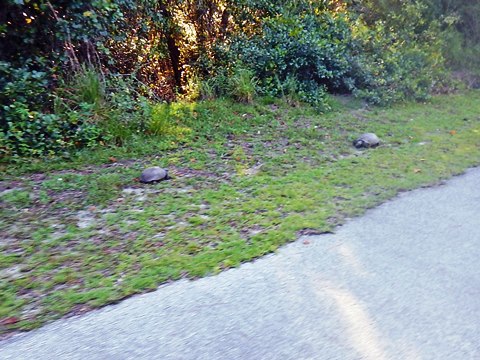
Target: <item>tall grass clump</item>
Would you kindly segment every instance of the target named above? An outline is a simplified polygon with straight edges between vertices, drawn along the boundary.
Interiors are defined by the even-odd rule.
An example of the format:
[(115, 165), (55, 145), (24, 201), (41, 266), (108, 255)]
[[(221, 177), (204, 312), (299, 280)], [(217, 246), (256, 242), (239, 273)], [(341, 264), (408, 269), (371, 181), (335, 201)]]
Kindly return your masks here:
[(258, 79), (255, 75), (253, 70), (247, 68), (241, 67), (237, 67), (234, 71), (230, 80), (230, 95), (235, 99), (242, 102), (247, 103), (251, 103), (257, 93)]
[(182, 106), (181, 102), (178, 103), (169, 104), (163, 103), (152, 105), (150, 109), (150, 116), (147, 125), (147, 133), (156, 136), (183, 136), (190, 133), (190, 129), (182, 124), (187, 121), (185, 119), (191, 117), (191, 111), (186, 107)]

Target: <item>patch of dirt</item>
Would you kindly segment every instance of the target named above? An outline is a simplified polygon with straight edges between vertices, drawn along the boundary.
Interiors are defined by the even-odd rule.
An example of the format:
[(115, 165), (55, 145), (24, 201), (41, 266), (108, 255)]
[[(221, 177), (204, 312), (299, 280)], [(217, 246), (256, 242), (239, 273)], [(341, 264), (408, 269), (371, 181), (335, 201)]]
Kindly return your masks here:
[(304, 129), (310, 129), (315, 128), (315, 124), (314, 126), (312, 122), (310, 117), (301, 116), (296, 119), (294, 124), (295, 128)]
[(53, 202), (78, 202), (84, 198), (86, 194), (82, 191), (78, 190), (68, 190), (59, 192), (51, 191), (47, 191), (48, 195), (52, 198)]
[(82, 210), (77, 212), (77, 226), (81, 229), (89, 228), (90, 227), (96, 224), (96, 217), (91, 211), (87, 210)]
[(14, 180), (10, 181), (4, 180), (5, 181), (0, 181), (0, 196), (14, 190), (22, 190), (24, 185), (24, 181)]
[(231, 174), (225, 173), (220, 174), (210, 171), (198, 170), (190, 168), (173, 166), (169, 166), (169, 172), (173, 178), (178, 177), (189, 178), (193, 178), (198, 177), (208, 179), (228, 180), (231, 178)]
[(372, 120), (368, 117), (366, 115), (370, 113), (368, 109), (355, 109), (350, 112), (356, 119), (361, 121), (364, 122), (368, 122)]

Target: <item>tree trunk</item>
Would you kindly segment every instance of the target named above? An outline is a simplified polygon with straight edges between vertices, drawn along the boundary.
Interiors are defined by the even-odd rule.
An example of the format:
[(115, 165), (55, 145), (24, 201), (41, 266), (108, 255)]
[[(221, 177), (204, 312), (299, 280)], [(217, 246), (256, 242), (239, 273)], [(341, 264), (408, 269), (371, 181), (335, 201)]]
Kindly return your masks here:
[(230, 14), (228, 10), (226, 9), (225, 9), (222, 14), (221, 21), (220, 30), (221, 28), (221, 36), (225, 38), (226, 36), (229, 20)]
[(172, 27), (173, 18), (165, 3), (161, 1), (160, 7), (161, 13), (167, 21), (167, 27), (165, 30), (165, 34), (167, 42), (167, 47), (174, 77), (175, 85), (177, 91), (182, 92), (181, 81), (182, 74), (181, 70), (180, 61), (180, 50), (176, 43), (175, 38), (173, 32), (173, 25)]

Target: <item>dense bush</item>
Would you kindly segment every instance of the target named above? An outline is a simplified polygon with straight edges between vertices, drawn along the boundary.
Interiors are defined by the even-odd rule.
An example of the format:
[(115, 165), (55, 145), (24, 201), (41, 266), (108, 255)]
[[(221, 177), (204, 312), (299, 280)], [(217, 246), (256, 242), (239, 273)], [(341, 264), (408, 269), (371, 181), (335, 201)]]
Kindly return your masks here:
[(424, 6), (418, 3), (404, 2), (398, 5), (398, 11), (379, 15), (373, 19), (366, 16), (360, 16), (355, 23), (354, 41), (352, 43), (352, 67), (350, 75), (355, 80), (354, 93), (373, 103), (386, 104), (406, 99), (425, 100), (431, 93), (436, 81), (444, 76), (444, 63), (442, 53), (442, 44), (438, 35), (440, 31), (438, 23), (434, 21), (428, 23), (421, 17)]
[(151, 126), (162, 128), (161, 112), (153, 111), (151, 102), (229, 96), (248, 103), (257, 95), (282, 96), (293, 102), (305, 101), (322, 110), (326, 108), (326, 92), (352, 93), (374, 103), (385, 104), (406, 99), (426, 99), (442, 74), (444, 54), (452, 67), (478, 66), (480, 29), (476, 20), (480, 7), (465, 0), (450, 2), (439, 0), (418, 1), (372, 0), (349, 1), (221, 0), (204, 1), (108, 0), (5, 0), (0, 15), (0, 150), (3, 155), (41, 155), (108, 142), (120, 145), (139, 134), (161, 134)]
[(50, 113), (49, 109), (53, 107), (54, 97), (52, 93), (45, 91), (49, 86), (49, 73), (33, 70), (27, 66), (15, 68), (3, 61), (0, 65), (0, 111), (0, 154), (12, 156), (29, 156), (50, 155), (73, 148), (95, 146), (102, 138), (100, 128), (89, 120), (92, 110), (86, 102), (74, 111), (66, 111), (61, 114)]
[[(222, 59), (211, 65), (211, 75), (223, 78), (225, 72), (231, 72), (232, 63), (251, 69), (258, 80), (259, 93), (271, 96), (294, 96), (298, 99), (312, 104), (321, 109), (325, 109), (325, 93), (330, 92), (353, 93), (375, 104), (386, 104), (407, 99), (425, 100), (429, 95), (436, 82), (443, 74), (442, 44), (439, 36), (440, 30), (437, 21), (426, 22), (422, 17), (423, 5), (411, 2), (398, 3), (395, 11), (373, 15), (372, 9), (363, 9), (356, 14), (324, 12), (315, 15), (310, 11), (290, 12), (281, 16), (276, 14), (264, 20), (262, 30), (253, 34), (236, 36), (228, 47), (218, 47), (215, 59)], [(224, 59), (230, 59), (225, 64)]]
[(284, 95), (294, 89), (302, 99), (322, 107), (325, 88), (331, 91), (347, 90), (345, 75), (350, 67), (348, 49), (350, 32), (347, 22), (341, 17), (334, 17), (330, 14), (326, 13), (317, 16), (308, 13), (291, 16), (275, 17), (264, 22), (262, 33), (247, 38), (240, 36), (236, 39), (229, 50), (232, 54), (236, 54), (243, 64), (254, 71), (255, 76), (259, 79), (259, 89), (262, 94), (273, 96)]
[(349, 67), (347, 49), (349, 41), (349, 30), (348, 25), (342, 18), (335, 18), (328, 14), (317, 16), (309, 14), (287, 18), (280, 17), (269, 20), (264, 25), (263, 33), (245, 41), (241, 38), (237, 39), (231, 50), (234, 54), (238, 54), (242, 61), (255, 71), (256, 75), (262, 80), (262, 84), (268, 91), (269, 86), (274, 87), (277, 80), (283, 81), (293, 76), (300, 82), (312, 81), (326, 86), (330, 90), (337, 90), (344, 85), (343, 78)]
[[(402, 30), (398, 23), (390, 23), (392, 15), (398, 16), (402, 14), (402, 8), (417, 8), (417, 13), (406, 12), (404, 19), (417, 21), (417, 27), (414, 33), (420, 32), (431, 24), (435, 24), (435, 40), (440, 40), (442, 44), (442, 54), (446, 58), (448, 66), (456, 70), (478, 73), (480, 68), (480, 21), (480, 2), (469, 0), (425, 0), (421, 1), (375, 0), (356, 1), (352, 9), (356, 13), (362, 13), (370, 25), (383, 20), (386, 25), (398, 30)], [(427, 45), (429, 40), (425, 39), (426, 43), (422, 43), (420, 47)], [(411, 31), (411, 25), (406, 28)]]

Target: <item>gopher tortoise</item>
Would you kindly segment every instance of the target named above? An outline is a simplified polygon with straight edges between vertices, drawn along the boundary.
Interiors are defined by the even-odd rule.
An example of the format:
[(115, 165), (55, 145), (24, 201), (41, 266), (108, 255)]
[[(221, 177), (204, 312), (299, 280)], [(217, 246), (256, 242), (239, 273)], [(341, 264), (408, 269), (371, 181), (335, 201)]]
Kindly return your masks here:
[(357, 148), (371, 148), (378, 146), (380, 142), (379, 138), (373, 133), (365, 133), (355, 140), (354, 139), (353, 145)]
[(152, 183), (157, 182), (163, 180), (169, 180), (168, 171), (169, 170), (158, 167), (152, 167), (146, 169), (141, 173), (140, 178), (140, 182), (145, 183)]

